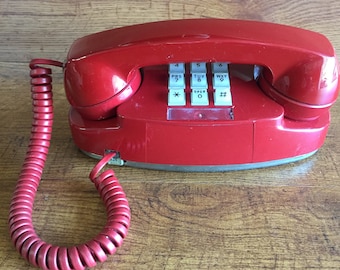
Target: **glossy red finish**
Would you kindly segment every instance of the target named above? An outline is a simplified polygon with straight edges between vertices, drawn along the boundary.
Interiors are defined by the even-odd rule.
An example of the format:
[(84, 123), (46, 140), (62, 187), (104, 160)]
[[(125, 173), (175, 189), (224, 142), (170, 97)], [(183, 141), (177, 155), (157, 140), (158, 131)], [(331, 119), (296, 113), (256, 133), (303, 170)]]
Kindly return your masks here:
[[(158, 22), (132, 26), (110, 30), (84, 37), (76, 41), (70, 49), (65, 70), (65, 86), (67, 95), (73, 107), (80, 108), (90, 119), (99, 119), (107, 117), (112, 113), (111, 108), (123, 102), (137, 90), (140, 83), (139, 69), (147, 66), (179, 62), (212, 62), (216, 61), (249, 64), (255, 64), (266, 67), (264, 77), (275, 89), (278, 93), (305, 104), (328, 107), (335, 101), (337, 94), (338, 69), (333, 47), (325, 37), (317, 33), (286, 26), (260, 22), (216, 19), (194, 19), (192, 20), (179, 20)], [(95, 112), (100, 106), (99, 113)]]
[(9, 226), (11, 239), (16, 248), (24, 258), (34, 266), (46, 270), (85, 269), (95, 266), (97, 262), (104, 262), (109, 254), (113, 254), (122, 243), (127, 234), (130, 223), (130, 208), (124, 192), (112, 170), (101, 172), (104, 167), (113, 157), (116, 153), (109, 153), (94, 167), (89, 176), (104, 202), (107, 213), (107, 220), (105, 226), (97, 236), (85, 243), (69, 247), (58, 246), (46, 242), (40, 238), (35, 230), (32, 219), (33, 208), (36, 195), (42, 176), (49, 149), (52, 132), (54, 114), (53, 110), (51, 69), (44, 65), (62, 67), (64, 63), (46, 59), (33, 59), (30, 63), (30, 68), (32, 100), (34, 116), (33, 117), (30, 141), (25, 159), (11, 202), (9, 212)]
[[(338, 65), (333, 47), (325, 37), (317, 33), (292, 27), (262, 22), (213, 19), (198, 19), (150, 23), (109, 30), (79, 39), (71, 47), (65, 69), (65, 87), (67, 96), (72, 106), (70, 114), (70, 124), (75, 143), (84, 151), (101, 155), (105, 149), (118, 150), (124, 160), (146, 163), (185, 165), (219, 165), (253, 163), (294, 157), (315, 151), (322, 145), (329, 125), (329, 108), (336, 100), (338, 93)], [(234, 119), (219, 118), (212, 120), (196, 119), (192, 115), (187, 119), (169, 117), (171, 110), (167, 104), (167, 64), (179, 62), (218, 62), (241, 64), (255, 64), (263, 67), (258, 83), (243, 81), (235, 77), (231, 77)], [(201, 107), (189, 112), (205, 115), (216, 109), (211, 103), (208, 107)], [(183, 115), (189, 111), (189, 104), (183, 108)], [(213, 87), (209, 81), (210, 96)]]
[[(117, 108), (117, 116), (104, 120), (99, 121), (86, 119), (73, 108), (70, 113), (70, 121), (73, 137), (78, 147), (85, 151), (101, 155), (105, 149), (117, 150), (124, 160), (154, 164), (189, 165), (216, 165), (239, 164), (270, 161), (302, 155), (316, 150), (323, 144), (329, 123), (329, 114), (328, 110), (316, 119), (308, 121), (296, 121), (285, 118), (283, 107), (264, 94), (254, 81), (245, 82), (236, 77), (231, 77), (231, 85), (234, 108), (234, 120), (221, 119), (209, 120), (192, 119), (170, 120), (168, 116), (169, 111), (175, 107), (167, 107), (167, 71), (166, 66), (157, 66), (144, 69), (144, 76), (143, 83), (137, 93)], [(220, 108), (226, 110), (227, 108), (216, 107), (212, 103), (207, 107), (196, 107), (195, 111), (203, 115), (210, 109)], [(177, 109), (193, 109), (188, 100), (186, 106)], [(210, 84), (209, 90), (211, 96), (212, 89)], [(186, 91), (190, 91), (189, 86)]]

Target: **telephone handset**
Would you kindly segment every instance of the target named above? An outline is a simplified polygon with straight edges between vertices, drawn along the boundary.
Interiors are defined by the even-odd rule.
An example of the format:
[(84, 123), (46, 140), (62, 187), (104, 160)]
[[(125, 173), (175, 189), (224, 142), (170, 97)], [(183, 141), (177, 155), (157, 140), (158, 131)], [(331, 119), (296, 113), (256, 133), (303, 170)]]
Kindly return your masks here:
[(264, 68), (261, 78), (261, 89), (266, 93), (279, 100), (284, 99), (284, 105), (291, 106), (295, 105), (293, 110), (285, 110), (285, 116), (296, 119), (314, 118), (321, 113), (313, 108), (327, 109), (334, 102), (337, 92), (337, 68), (334, 50), (328, 40), (319, 34), (291, 27), (260, 22), (244, 21), (212, 20), (187, 20), (183, 21), (168, 21), (131, 26), (102, 32), (85, 37), (75, 41), (69, 52), (65, 70), (65, 86), (67, 95), (72, 106), (80, 112), (84, 117), (96, 120), (112, 116), (112, 110), (133, 95), (142, 85), (141, 68), (158, 65), (176, 63), (209, 62), (223, 62), (243, 64), (255, 64)]
[[(333, 47), (325, 37), (317, 33), (292, 27), (262, 22), (216, 19), (195, 19), (157, 22), (119, 28), (87, 36), (75, 41), (68, 54), (66, 63), (42, 59), (33, 59), (30, 64), (34, 118), (31, 138), (27, 154), (11, 204), (9, 220), (11, 236), (16, 248), (30, 263), (43, 269), (82, 269), (96, 265), (96, 261), (103, 261), (120, 246), (127, 233), (130, 221), (130, 209), (125, 195), (112, 170), (99, 174), (106, 163), (158, 169), (185, 171), (217, 171), (254, 168), (275, 165), (299, 160), (315, 153), (323, 143), (329, 126), (331, 105), (335, 102), (339, 91), (338, 76), (338, 64)], [(32, 212), (34, 200), (46, 159), (51, 135), (53, 118), (51, 72), (45, 65), (64, 67), (65, 92), (71, 105), (69, 120), (74, 142), (84, 152), (101, 160), (91, 172), (90, 177), (104, 201), (108, 212), (107, 226), (92, 240), (76, 247), (58, 247), (46, 243), (37, 236), (32, 225)]]

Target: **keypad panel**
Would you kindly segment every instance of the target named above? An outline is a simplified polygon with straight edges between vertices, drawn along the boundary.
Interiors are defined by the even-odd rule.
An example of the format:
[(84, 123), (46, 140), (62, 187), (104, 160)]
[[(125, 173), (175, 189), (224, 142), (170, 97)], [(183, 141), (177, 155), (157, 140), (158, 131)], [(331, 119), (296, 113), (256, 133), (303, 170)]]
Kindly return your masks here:
[[(194, 62), (187, 65), (184, 63), (174, 63), (169, 65), (168, 94), (168, 106), (183, 106), (187, 105), (192, 106), (207, 106), (210, 104), (209, 85), (210, 80), (213, 89), (212, 102), (214, 106), (232, 106), (232, 95), (230, 89), (230, 80), (228, 63), (218, 62), (214, 63)], [(189, 104), (187, 104), (186, 91), (187, 87), (186, 82), (189, 82), (190, 95), (189, 96)], [(190, 79), (186, 77), (190, 75)]]

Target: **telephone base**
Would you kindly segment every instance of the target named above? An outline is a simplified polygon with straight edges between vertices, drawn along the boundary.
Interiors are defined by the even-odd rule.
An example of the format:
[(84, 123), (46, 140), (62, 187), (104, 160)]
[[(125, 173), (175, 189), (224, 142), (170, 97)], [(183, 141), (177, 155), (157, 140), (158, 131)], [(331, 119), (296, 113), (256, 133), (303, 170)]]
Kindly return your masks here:
[[(244, 170), (264, 168), (286, 164), (299, 161), (307, 158), (315, 154), (319, 150), (316, 150), (309, 153), (293, 157), (274, 160), (262, 162), (248, 163), (240, 164), (218, 165), (184, 165), (162, 164), (145, 163), (141, 162), (127, 161), (120, 159), (119, 155), (111, 160), (108, 164), (122, 166), (126, 166), (138, 168), (157, 170), (167, 171), (188, 172), (220, 172), (229, 171)], [(100, 159), (103, 157), (97, 154), (81, 150), (85, 154), (91, 158)]]

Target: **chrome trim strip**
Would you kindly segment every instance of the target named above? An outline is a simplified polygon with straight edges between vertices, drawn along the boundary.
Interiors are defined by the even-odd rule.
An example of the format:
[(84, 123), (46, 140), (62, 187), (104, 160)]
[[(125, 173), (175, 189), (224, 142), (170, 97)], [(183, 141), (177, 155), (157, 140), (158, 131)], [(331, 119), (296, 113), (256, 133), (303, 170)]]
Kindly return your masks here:
[[(188, 172), (218, 172), (240, 170), (244, 170), (260, 168), (275, 166), (289, 163), (298, 161), (307, 158), (311, 156), (318, 151), (316, 150), (309, 153), (290, 158), (286, 158), (282, 159), (263, 162), (251, 163), (240, 164), (218, 165), (185, 165), (159, 164), (148, 163), (129, 161), (125, 161), (119, 158), (119, 157), (109, 162), (109, 164), (124, 166), (122, 165), (133, 167), (146, 169), (161, 170), (169, 171)], [(85, 154), (93, 158), (98, 159), (102, 158), (102, 156), (92, 153), (87, 152), (82, 150)]]

